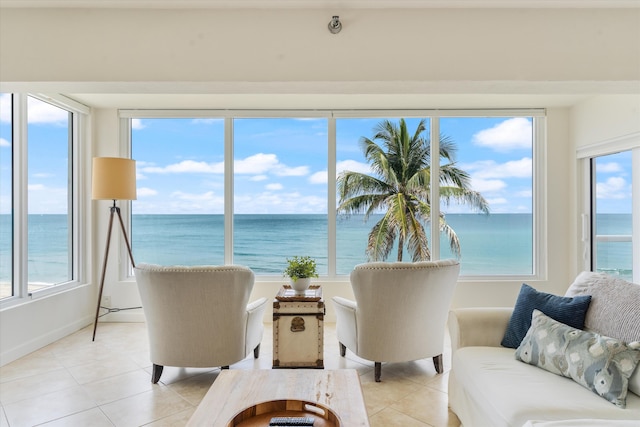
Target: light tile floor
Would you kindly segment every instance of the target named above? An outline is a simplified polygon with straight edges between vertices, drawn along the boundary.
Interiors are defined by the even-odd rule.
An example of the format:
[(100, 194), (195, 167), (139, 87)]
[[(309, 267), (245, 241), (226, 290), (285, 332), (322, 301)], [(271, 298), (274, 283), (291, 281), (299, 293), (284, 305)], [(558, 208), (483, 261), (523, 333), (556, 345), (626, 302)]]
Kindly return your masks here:
[[(221, 370), (165, 367), (161, 380), (156, 386), (150, 383), (151, 364), (149, 360), (146, 325), (142, 323), (100, 323), (95, 342), (91, 341), (92, 326), (87, 327), (44, 348), (0, 368), (0, 427), (43, 426), (53, 427), (66, 426), (90, 427), (115, 426), (184, 426)], [(383, 364), (381, 383), (375, 383), (373, 376), (373, 363), (359, 358), (348, 351), (345, 358), (340, 357), (334, 324), (325, 324), (325, 369), (353, 368), (359, 372), (371, 427), (460, 426), (460, 421), (448, 408), (447, 383), (450, 364), (450, 351), (444, 351), (445, 373), (437, 376), (431, 358), (405, 363)], [(232, 365), (230, 369), (271, 369), (272, 357), (272, 330), (270, 324), (266, 324), (259, 359), (255, 360), (252, 354), (242, 361)]]

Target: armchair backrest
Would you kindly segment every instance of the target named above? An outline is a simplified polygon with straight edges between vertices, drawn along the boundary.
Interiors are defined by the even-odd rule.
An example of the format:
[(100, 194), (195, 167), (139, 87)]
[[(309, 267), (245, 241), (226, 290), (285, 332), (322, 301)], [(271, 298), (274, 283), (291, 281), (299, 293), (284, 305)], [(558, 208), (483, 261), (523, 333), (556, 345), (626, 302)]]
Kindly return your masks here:
[(250, 268), (239, 266), (162, 266), (146, 264), (140, 264), (134, 270), (148, 327), (151, 358), (152, 362), (159, 365), (201, 367), (224, 366), (237, 362), (246, 356), (245, 341), (247, 322), (247, 304), (254, 284), (255, 276)]
[(440, 260), (442, 261), (406, 262), (374, 262), (357, 265), (351, 273), (350, 278), (357, 305), (356, 316), (358, 331), (358, 354), (366, 359), (393, 362), (413, 360), (438, 355), (443, 351), (446, 320), (459, 274), (459, 263), (455, 260)]

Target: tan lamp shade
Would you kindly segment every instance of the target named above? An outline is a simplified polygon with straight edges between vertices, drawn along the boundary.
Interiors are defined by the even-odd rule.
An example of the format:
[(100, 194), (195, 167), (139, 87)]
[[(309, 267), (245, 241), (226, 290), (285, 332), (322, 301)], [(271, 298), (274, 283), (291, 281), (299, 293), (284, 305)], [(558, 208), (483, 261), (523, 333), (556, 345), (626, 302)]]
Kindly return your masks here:
[(136, 200), (136, 171), (135, 160), (125, 158), (103, 157), (93, 157), (92, 182), (92, 199), (97, 200)]

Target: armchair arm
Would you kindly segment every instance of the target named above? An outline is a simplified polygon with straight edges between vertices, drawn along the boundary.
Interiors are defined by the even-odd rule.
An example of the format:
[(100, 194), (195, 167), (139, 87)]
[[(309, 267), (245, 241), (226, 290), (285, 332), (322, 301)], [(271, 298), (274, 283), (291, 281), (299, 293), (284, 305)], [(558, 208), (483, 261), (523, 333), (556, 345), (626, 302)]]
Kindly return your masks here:
[(247, 305), (247, 317), (246, 340), (246, 347), (245, 352), (247, 353), (255, 348), (261, 341), (264, 327), (263, 325), (264, 319), (263, 321), (264, 312), (267, 306), (268, 299), (265, 297), (264, 297), (252, 302)]
[(448, 325), (451, 339), (452, 351), (453, 352), (460, 348), (470, 346), (484, 346), (499, 347), (507, 327), (513, 308), (509, 307), (479, 308), (468, 308), (454, 309), (449, 312)]
[(333, 296), (333, 301), (336, 314), (337, 340), (352, 351), (357, 352), (356, 315), (357, 305), (355, 301), (350, 300), (337, 296)]

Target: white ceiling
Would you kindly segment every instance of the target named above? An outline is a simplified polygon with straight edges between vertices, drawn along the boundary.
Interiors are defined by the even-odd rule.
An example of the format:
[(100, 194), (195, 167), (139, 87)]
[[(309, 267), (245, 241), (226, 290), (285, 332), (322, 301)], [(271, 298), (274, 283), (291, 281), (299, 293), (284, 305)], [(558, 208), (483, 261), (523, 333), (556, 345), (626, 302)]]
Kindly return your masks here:
[(0, 0), (0, 7), (29, 7), (48, 8), (67, 7), (90, 8), (237, 8), (311, 8), (315, 9), (334, 8), (340, 9), (371, 8), (640, 8), (640, 0)]
[[(634, 82), (564, 82), (559, 86), (551, 82), (456, 82), (383, 82), (390, 87), (384, 87), (378, 82), (367, 83), (342, 82), (344, 87), (336, 92), (336, 82), (306, 82), (305, 86), (291, 90), (292, 82), (274, 82), (270, 85), (262, 85), (258, 88), (238, 82), (211, 87), (211, 83), (180, 84), (176, 82), (169, 85), (150, 82), (128, 88), (126, 83), (114, 84), (94, 83), (75, 83), (66, 88), (59, 82), (50, 89), (45, 83), (38, 92), (46, 93), (52, 91), (64, 93), (78, 101), (92, 107), (138, 109), (150, 108), (183, 109), (392, 109), (565, 107), (574, 105), (592, 96), (603, 94), (638, 93)], [(260, 8), (332, 9), (338, 14), (340, 10), (366, 8), (548, 8), (640, 8), (640, 0), (0, 0), (0, 8), (177, 8), (233, 8), (237, 9)]]

